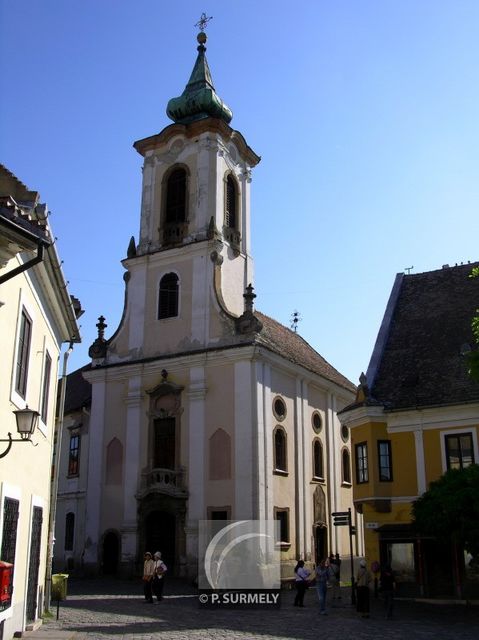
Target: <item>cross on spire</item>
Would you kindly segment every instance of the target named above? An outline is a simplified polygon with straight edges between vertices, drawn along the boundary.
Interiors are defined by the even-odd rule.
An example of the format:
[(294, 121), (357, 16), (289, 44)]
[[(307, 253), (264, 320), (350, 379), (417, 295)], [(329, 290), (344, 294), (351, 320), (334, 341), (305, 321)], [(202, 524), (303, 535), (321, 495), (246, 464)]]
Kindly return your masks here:
[(200, 19), (194, 26), (198, 27), (202, 33), (205, 29), (206, 28), (208, 23), (213, 17), (207, 17), (206, 13), (202, 13)]

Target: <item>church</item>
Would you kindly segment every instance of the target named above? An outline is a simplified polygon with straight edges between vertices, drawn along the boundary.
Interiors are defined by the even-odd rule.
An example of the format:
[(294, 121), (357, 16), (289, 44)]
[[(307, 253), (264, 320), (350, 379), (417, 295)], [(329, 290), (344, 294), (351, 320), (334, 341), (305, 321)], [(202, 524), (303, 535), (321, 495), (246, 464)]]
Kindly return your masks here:
[[(314, 563), (332, 552), (348, 558), (350, 550), (347, 528), (333, 526), (331, 513), (352, 508), (350, 433), (337, 419), (337, 412), (353, 401), (356, 387), (296, 333), (255, 309), (254, 272), (251, 239), (250, 193), (253, 170), (260, 160), (241, 133), (230, 127), (232, 112), (216, 93), (205, 54), (206, 34), (201, 29), (193, 71), (182, 95), (169, 101), (166, 114), (174, 122), (155, 135), (134, 142), (134, 148), (144, 159), (139, 242), (132, 238), (124, 261), (125, 303), (119, 326), (110, 338), (105, 338), (105, 317), (98, 318), (98, 337), (88, 350), (92, 363), (69, 375), (63, 424), (56, 529), (55, 568), (86, 573), (137, 573), (145, 550), (161, 552), (172, 576), (197, 576), (198, 524), (200, 520), (278, 519), (283, 576), (290, 575), (298, 557)], [(361, 516), (352, 511), (358, 533), (353, 553), (363, 553)]]

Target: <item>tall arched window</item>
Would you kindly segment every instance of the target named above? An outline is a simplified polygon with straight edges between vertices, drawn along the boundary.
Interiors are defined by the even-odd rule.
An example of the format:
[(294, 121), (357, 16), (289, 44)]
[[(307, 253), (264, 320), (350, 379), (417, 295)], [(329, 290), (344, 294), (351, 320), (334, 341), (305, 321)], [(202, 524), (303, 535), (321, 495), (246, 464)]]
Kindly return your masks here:
[(287, 446), (286, 433), (282, 427), (277, 427), (274, 432), (274, 465), (275, 471), (287, 472)]
[(236, 229), (237, 225), (237, 190), (235, 181), (231, 175), (228, 175), (226, 183), (226, 191), (225, 214), (225, 227)]
[(65, 527), (65, 543), (64, 547), (66, 551), (72, 551), (73, 549), (74, 534), (75, 520), (75, 513), (70, 512), (66, 514)]
[(174, 273), (168, 273), (161, 278), (159, 292), (158, 314), (158, 318), (161, 319), (172, 317), (176, 317), (178, 314), (179, 292), (179, 281), (178, 276)]
[(165, 220), (167, 224), (172, 223), (183, 223), (186, 219), (186, 189), (187, 175), (185, 169), (181, 168), (177, 168), (172, 172), (168, 178), (166, 188), (166, 211)]
[(323, 460), (323, 450), (322, 445), (319, 439), (315, 439), (313, 442), (313, 477), (322, 479), (324, 477)]
[(346, 483), (351, 484), (351, 474), (350, 455), (348, 449), (344, 448), (342, 452), (342, 470), (343, 482)]

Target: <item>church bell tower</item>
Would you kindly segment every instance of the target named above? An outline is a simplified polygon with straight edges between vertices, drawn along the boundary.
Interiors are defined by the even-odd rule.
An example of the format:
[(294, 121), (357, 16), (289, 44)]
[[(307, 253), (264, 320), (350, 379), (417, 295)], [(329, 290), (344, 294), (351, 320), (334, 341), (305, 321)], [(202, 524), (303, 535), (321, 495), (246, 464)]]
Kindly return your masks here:
[(134, 143), (134, 148), (144, 157), (140, 231), (139, 242), (130, 244), (127, 258), (123, 263), (128, 272), (128, 301), (124, 320), (130, 323), (128, 349), (130, 354), (141, 349), (143, 357), (190, 348), (205, 348), (228, 339), (228, 334), (238, 333), (238, 320), (245, 312), (244, 293), (254, 278), (250, 234), (250, 194), (251, 170), (261, 160), (248, 145), (241, 133), (230, 127), (232, 112), (216, 93), (206, 57), (206, 35), (202, 29), (198, 36), (197, 58), (189, 80), (181, 96), (171, 99), (167, 106), (167, 115), (174, 121), (159, 133)]

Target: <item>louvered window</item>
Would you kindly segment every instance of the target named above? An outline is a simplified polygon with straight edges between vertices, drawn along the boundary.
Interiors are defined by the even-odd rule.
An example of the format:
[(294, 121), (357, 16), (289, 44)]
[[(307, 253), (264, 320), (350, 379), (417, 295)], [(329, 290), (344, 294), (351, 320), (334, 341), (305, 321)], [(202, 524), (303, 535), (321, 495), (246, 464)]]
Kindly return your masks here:
[(48, 416), (49, 393), (50, 387), (51, 369), (52, 363), (52, 359), (47, 351), (45, 359), (44, 372), (44, 376), (42, 390), (41, 413), (41, 417), (42, 421), (46, 424)]
[(26, 610), (26, 617), (28, 621), (36, 620), (39, 598), (39, 591), (38, 586), (41, 545), (41, 537), (43, 517), (43, 509), (34, 505), (33, 510), (31, 526), (30, 549), (30, 555), (28, 572), (28, 576)]
[(226, 191), (225, 223), (225, 226), (229, 228), (236, 228), (237, 224), (237, 194), (236, 185), (234, 180), (230, 174), (227, 178)]
[(186, 219), (186, 171), (183, 169), (175, 169), (170, 175), (167, 182), (166, 209), (166, 214), (165, 219), (167, 224), (176, 223), (183, 223)]
[(25, 311), (23, 309), (21, 316), (20, 331), (19, 336), (17, 356), (15, 389), (19, 395), (25, 398), (26, 392), (28, 373), (28, 367), (30, 347), (32, 323)]
[(162, 277), (160, 284), (159, 297), (158, 314), (158, 318), (163, 319), (171, 317), (176, 317), (178, 314), (179, 290), (178, 276), (174, 273), (169, 273)]

